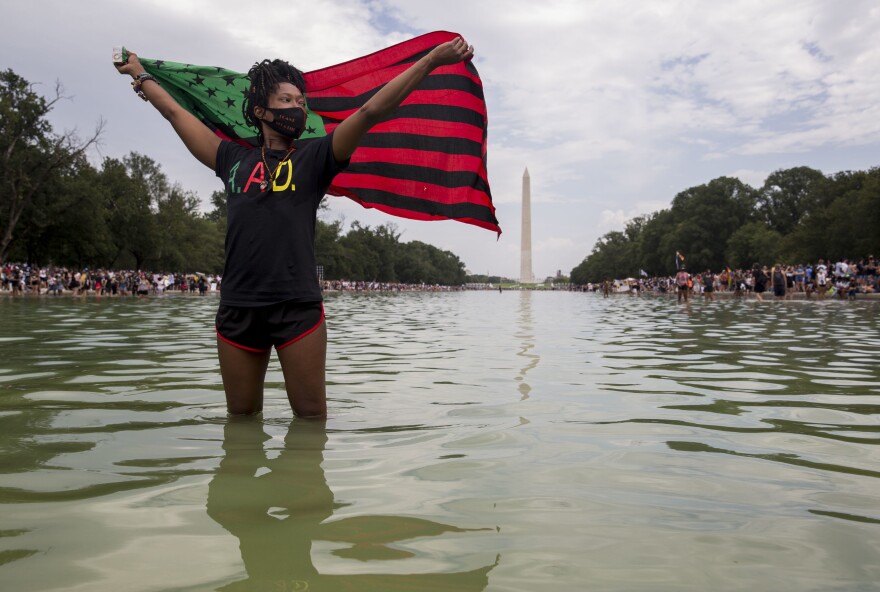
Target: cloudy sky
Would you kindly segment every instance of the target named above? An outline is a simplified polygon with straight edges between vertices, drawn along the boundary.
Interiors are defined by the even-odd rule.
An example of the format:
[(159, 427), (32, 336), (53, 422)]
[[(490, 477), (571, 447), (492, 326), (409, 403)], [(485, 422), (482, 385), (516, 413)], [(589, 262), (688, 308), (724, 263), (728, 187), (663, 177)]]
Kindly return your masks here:
[(409, 222), (365, 209), (344, 198), (330, 197), (330, 217), (374, 225), (394, 221), (406, 241), (421, 240), (456, 253), (471, 272), (519, 276), (521, 178), (526, 166), (531, 175), (534, 273), (538, 277), (568, 272), (588, 254), (597, 238), (635, 216), (667, 207), (677, 192), (726, 174), (758, 187), (773, 170), (804, 165), (829, 173), (880, 166), (880, 4), (874, 0), (777, 0), (598, 2), (583, 0), (322, 0), (318, 2), (233, 2), (226, 0), (91, 0), (87, 2), (44, 0), (36, 2), (4, 2), (0, 67), (12, 69), (49, 95), (59, 80), (70, 97), (51, 114), (56, 130), (76, 128), (85, 136), (102, 117), (107, 124), (101, 147), (91, 155), (95, 163), (136, 150), (157, 160), (170, 178), (206, 199), (221, 183), (189, 155), (161, 116), (135, 97), (128, 84), (110, 65), (111, 47), (122, 44), (144, 56), (242, 70), (264, 57), (282, 57), (306, 71), (335, 64), (432, 30), (457, 31), (476, 47), (475, 63), (483, 79), (489, 110), (489, 177), (503, 236), (458, 222)]

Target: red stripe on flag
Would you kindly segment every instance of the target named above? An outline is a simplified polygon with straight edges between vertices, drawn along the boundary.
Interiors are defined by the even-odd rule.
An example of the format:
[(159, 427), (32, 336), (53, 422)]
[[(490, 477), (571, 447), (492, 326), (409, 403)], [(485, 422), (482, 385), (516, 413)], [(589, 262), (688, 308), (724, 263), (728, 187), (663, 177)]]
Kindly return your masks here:
[(373, 189), (383, 191), (389, 191), (399, 195), (447, 205), (470, 203), (491, 208), (494, 212), (491, 200), (488, 195), (471, 187), (452, 188), (423, 182), (393, 179), (377, 175), (363, 174), (341, 173), (334, 180), (328, 192), (338, 195), (353, 196), (345, 189)]
[[(445, 207), (449, 217), (500, 232), (491, 202), (485, 165), (486, 143), (486, 102), (480, 97), (482, 84), (471, 64), (458, 63), (436, 69), (431, 74), (444, 76), (412, 92), (402, 106), (410, 108), (398, 119), (392, 118), (372, 128), (366, 138), (374, 138), (355, 150), (353, 164), (368, 166), (370, 173), (343, 172), (335, 178), (328, 192), (349, 197), (362, 205), (407, 218), (429, 220), (444, 217), (433, 213), (430, 203)], [(417, 56), (460, 35), (448, 32), (434, 32), (348, 62), (305, 74), (307, 94), (314, 111), (322, 116), (328, 133), (334, 130), (338, 122), (356, 111), (357, 105), (345, 102), (364, 98), (410, 66)], [(485, 191), (471, 187), (450, 187), (424, 182), (431, 179), (452, 185), (460, 181), (462, 173), (471, 175), (475, 182), (485, 186)], [(358, 191), (381, 203), (363, 200)], [(433, 170), (439, 175), (454, 175), (449, 179), (435, 178)], [(399, 178), (412, 175), (421, 179)], [(474, 144), (470, 149), (462, 141)], [(462, 87), (472, 86), (472, 93)], [(435, 89), (440, 85), (453, 88)]]
[(387, 214), (403, 218), (416, 220), (429, 221), (454, 220), (465, 223), (496, 232), (500, 235), (501, 231), (500, 227), (495, 223), (481, 219), (464, 217), (456, 218), (452, 218), (441, 215), (428, 214), (407, 209), (403, 209), (378, 203), (364, 201), (360, 199), (353, 193), (339, 193), (338, 195), (351, 199), (367, 209), (376, 209)]
[[(460, 91), (428, 90), (421, 91), (417, 90), (412, 92), (408, 98), (401, 103), (401, 105), (445, 105), (469, 109), (485, 117), (486, 113), (485, 102), (472, 94)], [(358, 107), (337, 111), (323, 110), (319, 105), (315, 108), (311, 108), (313, 112), (326, 117), (342, 120), (358, 110)]]
[[(383, 133), (401, 133), (421, 135), (436, 137), (452, 137), (465, 139), (479, 143), (483, 143), (484, 130), (468, 124), (444, 121), (430, 121), (422, 119), (404, 118), (390, 120), (379, 124), (371, 128), (368, 134)], [(328, 134), (337, 126), (337, 122), (325, 122), (325, 128)]]
[[(485, 165), (487, 118), (481, 79), (471, 63), (457, 63), (435, 69), (404, 102), (396, 115), (372, 128), (365, 137), (353, 160), (362, 172), (344, 173), (336, 177), (328, 193), (346, 196), (362, 204), (397, 216), (426, 220), (443, 218), (436, 212), (439, 207), (450, 218), (500, 232), (492, 205)], [(441, 44), (459, 37), (456, 33), (441, 31), (426, 34), (360, 58), (305, 74), (307, 94), (314, 103), (315, 110), (324, 120), (326, 131), (333, 132), (339, 120), (354, 112), (358, 103), (412, 65), (417, 58)], [(185, 96), (185, 107), (206, 123), (217, 135), (244, 144), (257, 144), (249, 131), (246, 139), (233, 137), (243, 129), (243, 121), (229, 121), (217, 113), (229, 114), (218, 98), (211, 99), (188, 83), (174, 87)], [(475, 187), (455, 187), (464, 183)], [(162, 74), (155, 65), (155, 76)], [(382, 203), (372, 204), (370, 198)]]
[(317, 92), (329, 88), (342, 85), (351, 80), (362, 77), (365, 72), (374, 72), (385, 69), (414, 55), (431, 48), (459, 37), (458, 34), (442, 31), (437, 31), (420, 36), (373, 53), (344, 63), (313, 71), (305, 74), (307, 92)]
[[(351, 163), (384, 162), (399, 164), (421, 166), (450, 172), (459, 171), (480, 171), (483, 164), (481, 158), (465, 155), (397, 148), (376, 148), (358, 147), (352, 157)], [(488, 181), (482, 173), (483, 180)]]
[[(310, 87), (310, 74), (305, 74), (307, 98), (317, 99), (343, 97), (356, 97), (374, 90), (383, 85), (399, 74), (407, 70), (412, 64), (406, 63), (372, 72), (362, 72), (357, 76), (349, 79), (335, 86), (326, 86), (320, 89)], [(464, 63), (460, 63), (436, 68), (427, 78), (438, 75), (451, 75), (460, 76), (473, 82), (481, 88), (483, 83), (469, 71)]]

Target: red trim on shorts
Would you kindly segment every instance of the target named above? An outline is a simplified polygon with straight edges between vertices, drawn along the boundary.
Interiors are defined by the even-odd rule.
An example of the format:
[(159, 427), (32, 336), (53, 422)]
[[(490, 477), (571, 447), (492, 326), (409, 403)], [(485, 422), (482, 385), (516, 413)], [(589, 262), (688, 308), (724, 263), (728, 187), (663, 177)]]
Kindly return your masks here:
[(272, 348), (262, 349), (258, 349), (245, 346), (234, 342), (222, 336), (219, 331), (215, 329), (218, 338), (224, 342), (237, 348), (247, 351), (257, 353), (264, 353), (270, 350)]
[(323, 301), (321, 304), (322, 312), (321, 317), (318, 323), (314, 326), (305, 332), (291, 340), (285, 343), (280, 346), (276, 346), (276, 351), (279, 351), (284, 348), (290, 345), (307, 336), (319, 328), (325, 319), (324, 306), (323, 308)]

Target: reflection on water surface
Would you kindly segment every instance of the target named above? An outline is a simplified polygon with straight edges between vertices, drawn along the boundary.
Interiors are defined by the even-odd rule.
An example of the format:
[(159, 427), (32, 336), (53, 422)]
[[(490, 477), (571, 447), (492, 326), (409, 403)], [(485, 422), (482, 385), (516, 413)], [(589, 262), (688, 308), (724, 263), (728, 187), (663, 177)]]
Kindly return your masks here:
[(418, 518), (388, 515), (354, 516), (332, 521), (336, 504), (321, 467), (327, 437), (323, 422), (292, 422), (280, 449), (265, 449), (264, 444), (272, 441), (259, 420), (230, 421), (224, 427), (224, 456), (208, 487), (207, 514), (237, 539), (248, 578), (219, 588), (223, 590), (276, 590), (284, 586), (313, 590), (418, 590), (436, 588), (455, 590), (484, 590), (493, 564), (473, 570), (436, 574), (389, 574), (373, 573), (354, 575), (320, 573), (312, 563), (311, 550), (314, 541), (333, 543), (332, 556), (364, 562), (415, 558), (418, 553), (405, 549), (405, 542), (470, 530)]
[(226, 418), (211, 329), (216, 300), (180, 297), (146, 300), (0, 299), (0, 581), (13, 590), (524, 590), (528, 589), (677, 590), (687, 589), (870, 590), (880, 578), (880, 414), (880, 336), (876, 303), (721, 301), (680, 305), (669, 299), (554, 293), (483, 292), (475, 294), (328, 295), (330, 419), (325, 424), (292, 420), (277, 363), (270, 365), (264, 418), (238, 422)]

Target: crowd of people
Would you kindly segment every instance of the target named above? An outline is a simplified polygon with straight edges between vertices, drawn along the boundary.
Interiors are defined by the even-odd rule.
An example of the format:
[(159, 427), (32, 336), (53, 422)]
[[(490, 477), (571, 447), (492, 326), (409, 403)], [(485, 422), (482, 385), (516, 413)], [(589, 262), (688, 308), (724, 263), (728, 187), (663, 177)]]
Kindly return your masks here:
[(144, 296), (175, 292), (204, 295), (220, 289), (221, 277), (209, 274), (193, 273), (155, 273), (146, 271), (91, 269), (87, 267), (79, 271), (62, 267), (44, 267), (20, 263), (8, 263), (0, 267), (0, 290), (15, 295), (33, 295), (46, 294), (58, 297), (62, 294), (108, 296)]
[(675, 293), (679, 301), (686, 301), (694, 295), (700, 295), (710, 301), (716, 293), (728, 293), (740, 298), (751, 294), (757, 299), (763, 301), (765, 294), (772, 293), (776, 298), (789, 299), (801, 293), (804, 297), (854, 299), (860, 294), (880, 293), (880, 271), (874, 257), (870, 255), (857, 261), (842, 259), (834, 263), (820, 259), (816, 264), (777, 265), (769, 266), (755, 264), (749, 269), (691, 270), (682, 265), (674, 276), (632, 278), (624, 280), (610, 280), (577, 288), (589, 291), (602, 292), (604, 296), (622, 292), (638, 294), (642, 291), (661, 294)]
[[(220, 292), (222, 277), (218, 275), (197, 273), (155, 273), (147, 271), (91, 269), (87, 268), (78, 271), (65, 268), (43, 267), (21, 263), (10, 263), (0, 266), (0, 291), (12, 295), (57, 295), (136, 296), (160, 295), (167, 293), (181, 293), (205, 295), (212, 292)], [(324, 291), (353, 292), (444, 292), (462, 290), (462, 286), (445, 286), (433, 284), (412, 284), (369, 281), (326, 280), (321, 283)]]
[[(705, 299), (712, 299), (716, 293), (730, 294), (736, 297), (752, 296), (761, 301), (768, 292), (783, 300), (801, 293), (804, 297), (854, 299), (860, 294), (880, 294), (880, 270), (874, 257), (869, 256), (856, 261), (842, 259), (832, 264), (821, 259), (815, 264), (782, 265), (764, 266), (756, 264), (749, 269), (733, 269), (694, 271), (682, 265), (675, 275), (611, 280), (579, 286), (569, 286), (571, 290), (597, 292), (607, 296), (613, 293), (631, 293), (675, 294), (681, 302), (699, 294)], [(147, 271), (91, 269), (87, 267), (79, 271), (66, 268), (35, 266), (24, 263), (8, 263), (0, 266), (0, 293), (15, 295), (51, 295), (142, 296), (178, 293), (206, 295), (221, 290), (222, 276), (199, 273), (155, 273)], [(466, 286), (447, 286), (432, 284), (411, 284), (368, 281), (324, 280), (321, 285), (324, 292), (443, 292), (464, 290)]]
[(414, 284), (367, 281), (333, 280), (322, 281), (323, 291), (362, 292), (440, 292), (459, 291), (464, 288), (461, 286), (447, 286), (435, 284)]

